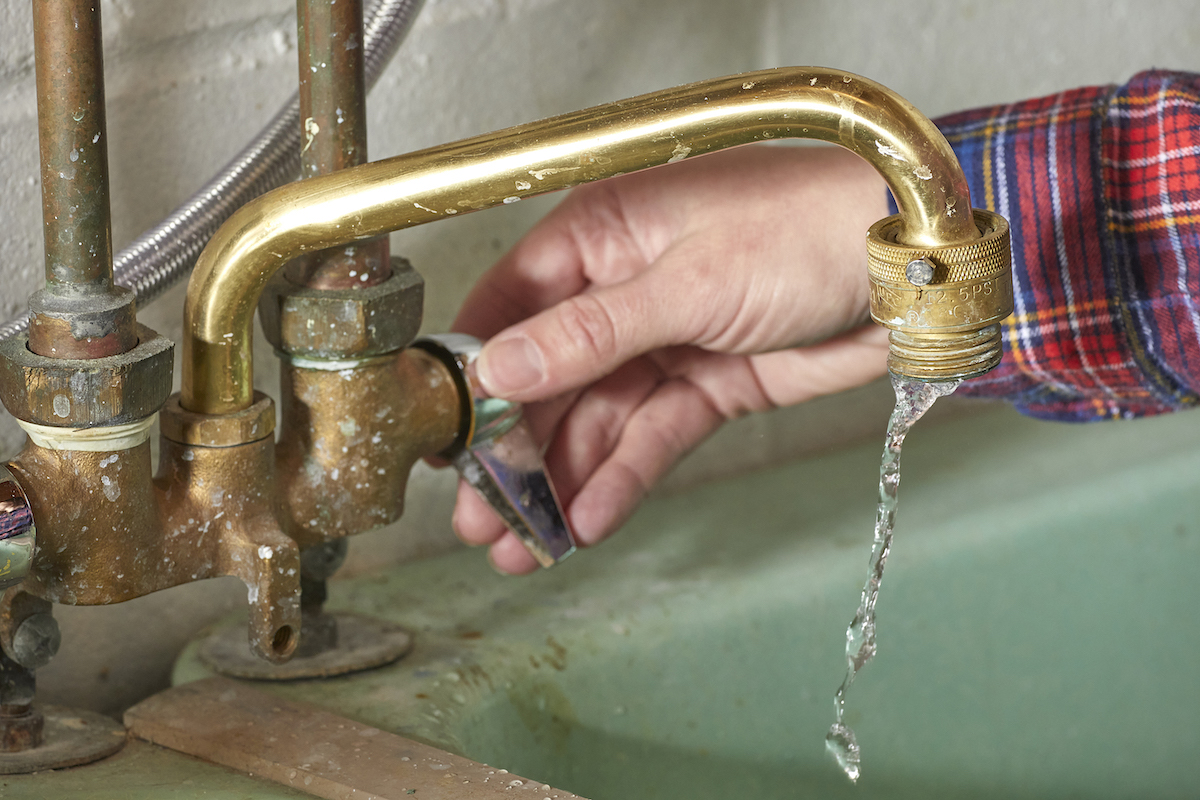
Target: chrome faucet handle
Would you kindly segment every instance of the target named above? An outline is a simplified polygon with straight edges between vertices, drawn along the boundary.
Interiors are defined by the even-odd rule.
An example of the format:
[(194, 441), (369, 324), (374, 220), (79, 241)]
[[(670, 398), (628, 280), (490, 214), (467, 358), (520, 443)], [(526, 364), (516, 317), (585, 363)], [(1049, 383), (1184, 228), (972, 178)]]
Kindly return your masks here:
[(23, 490), (8, 467), (0, 463), (0, 591), (19, 583), (30, 573), (35, 549), (35, 526), (31, 507)]
[(482, 345), (477, 338), (463, 334), (443, 334), (420, 338), (412, 345), (432, 354), (450, 369), (458, 386), (462, 412), (460, 433), (454, 444), (440, 455), (453, 463), (462, 478), (480, 494), (543, 567), (551, 567), (575, 551), (575, 540), (553, 486), (546, 472), (541, 453), (522, 414), (523, 405), (487, 395), (475, 375), (475, 362)]

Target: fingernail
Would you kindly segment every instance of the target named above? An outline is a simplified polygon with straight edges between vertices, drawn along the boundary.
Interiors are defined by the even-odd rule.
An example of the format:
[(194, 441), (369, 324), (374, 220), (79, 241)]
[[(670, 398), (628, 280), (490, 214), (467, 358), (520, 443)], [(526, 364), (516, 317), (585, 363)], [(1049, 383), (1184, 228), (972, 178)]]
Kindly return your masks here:
[(477, 374), (485, 389), (492, 395), (501, 397), (536, 387), (544, 379), (544, 369), (542, 355), (532, 340), (521, 334), (487, 342), (481, 351), (477, 364)]

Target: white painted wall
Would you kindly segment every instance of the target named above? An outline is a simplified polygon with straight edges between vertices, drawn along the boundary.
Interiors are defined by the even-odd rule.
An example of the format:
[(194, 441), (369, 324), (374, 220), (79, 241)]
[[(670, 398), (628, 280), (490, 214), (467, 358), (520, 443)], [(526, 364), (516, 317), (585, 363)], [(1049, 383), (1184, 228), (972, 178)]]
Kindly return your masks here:
[[(604, 0), (428, 0), (416, 27), (370, 98), (370, 150), (378, 158), (680, 83), (768, 66), (817, 63), (857, 72), (889, 84), (931, 115), (1094, 83), (1119, 82), (1147, 66), (1200, 70), (1200, 17), (1191, 1), (917, 0)], [(287, 0), (103, 0), (114, 239), (119, 249), (186, 198), (247, 141), (294, 91), (296, 63), (293, 5)], [(66, 639), (60, 657), (40, 675), (43, 699), (114, 712), (163, 685), (171, 657), (190, 635), (213, 617), (244, 602), (244, 590), (232, 580), (187, 586), (111, 608), (59, 609)], [(0, 0), (0, 318), (14, 317), (42, 278), (41, 243), (31, 19), (28, 0)], [(749, 468), (798, 453), (818, 451), (877, 430), (889, 401), (886, 388), (875, 387), (828, 402), (740, 422), (693, 457), (671, 480), (675, 486), (730, 468)], [(471, 282), (555, 201), (542, 198), (393, 236), (393, 251), (408, 256), (427, 278), (426, 330), (444, 329)], [(414, 476), (406, 518), (398, 527), (356, 538), (349, 572), (447, 548), (453, 479), (420, 469)], [(182, 291), (178, 289), (142, 315), (144, 321), (178, 342)], [(0, 457), (13, 454), (22, 441), (15, 424), (0, 412)], [(261, 387), (273, 392), (272, 357), (262, 348), (257, 361)]]

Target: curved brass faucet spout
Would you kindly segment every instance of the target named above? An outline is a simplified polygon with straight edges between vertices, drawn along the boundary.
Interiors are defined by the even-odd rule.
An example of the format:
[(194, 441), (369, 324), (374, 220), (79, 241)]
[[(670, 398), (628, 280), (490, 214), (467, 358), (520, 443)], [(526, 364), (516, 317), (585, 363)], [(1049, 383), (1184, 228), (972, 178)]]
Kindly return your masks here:
[(188, 290), (185, 321), (182, 403), (187, 410), (211, 415), (243, 410), (252, 404), (251, 322), (260, 294), (270, 276), (298, 255), (600, 179), (758, 141), (783, 138), (819, 139), (846, 147), (872, 164), (888, 182), (901, 212), (889, 234), (891, 243), (928, 249), (969, 243), (981, 235), (972, 215), (967, 182), (949, 145), (934, 125), (905, 100), (877, 83), (845, 72), (819, 68), (787, 68), (750, 73), (679, 87), (336, 172), (279, 188), (246, 205), (222, 226), (199, 259)]

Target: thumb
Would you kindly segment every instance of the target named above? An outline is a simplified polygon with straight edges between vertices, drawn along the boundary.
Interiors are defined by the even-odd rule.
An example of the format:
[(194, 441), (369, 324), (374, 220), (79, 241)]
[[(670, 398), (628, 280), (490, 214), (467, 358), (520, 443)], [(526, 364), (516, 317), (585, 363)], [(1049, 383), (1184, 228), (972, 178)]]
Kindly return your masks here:
[(502, 332), (485, 344), (477, 360), (477, 375), (484, 388), (494, 396), (524, 402), (543, 400), (589, 384), (608, 374), (627, 361), (655, 348), (689, 342), (694, 334), (690, 329), (690, 321), (696, 317), (694, 304), (679, 302), (678, 294), (649, 271), (624, 282), (575, 295)]

